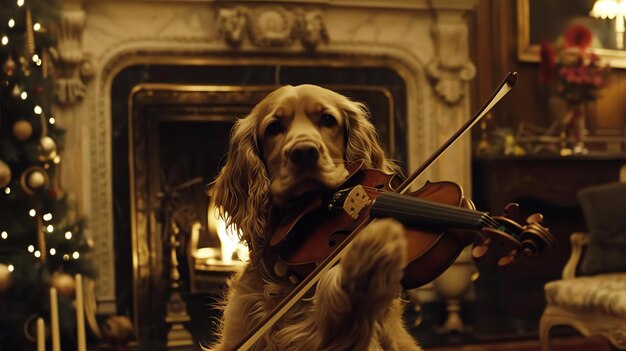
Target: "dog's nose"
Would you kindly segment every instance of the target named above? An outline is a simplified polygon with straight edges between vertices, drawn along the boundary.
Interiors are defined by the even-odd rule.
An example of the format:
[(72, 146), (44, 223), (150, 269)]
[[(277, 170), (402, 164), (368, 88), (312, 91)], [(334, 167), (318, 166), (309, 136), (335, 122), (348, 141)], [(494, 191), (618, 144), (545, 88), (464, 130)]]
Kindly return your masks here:
[(289, 160), (296, 166), (302, 168), (307, 167), (316, 163), (319, 158), (320, 154), (318, 147), (314, 143), (302, 142), (296, 145), (289, 151), (288, 156)]

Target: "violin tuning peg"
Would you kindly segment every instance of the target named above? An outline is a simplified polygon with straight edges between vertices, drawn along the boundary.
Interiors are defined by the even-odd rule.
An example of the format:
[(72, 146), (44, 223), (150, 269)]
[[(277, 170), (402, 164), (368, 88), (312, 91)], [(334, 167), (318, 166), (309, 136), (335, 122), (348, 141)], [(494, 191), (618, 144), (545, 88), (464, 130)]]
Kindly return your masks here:
[(488, 238), (487, 239), (479, 243), (475, 243), (475, 244), (472, 250), (472, 255), (474, 259), (478, 259), (483, 257), (488, 251), (491, 240), (492, 239)]
[(519, 204), (515, 203), (510, 203), (504, 208), (503, 215), (509, 218), (511, 218), (518, 217), (520, 212), (519, 208), (520, 208)]
[(534, 213), (527, 218), (527, 223), (531, 224), (534, 223), (542, 223), (544, 218), (542, 214), (538, 213)]
[(486, 254), (488, 250), (488, 246), (486, 245), (482, 245), (478, 246), (475, 246), (472, 250), (472, 257), (476, 259), (481, 258)]
[(517, 250), (514, 250), (510, 252), (509, 255), (502, 257), (498, 260), (498, 266), (503, 267), (504, 267), (510, 264), (514, 261), (517, 254)]

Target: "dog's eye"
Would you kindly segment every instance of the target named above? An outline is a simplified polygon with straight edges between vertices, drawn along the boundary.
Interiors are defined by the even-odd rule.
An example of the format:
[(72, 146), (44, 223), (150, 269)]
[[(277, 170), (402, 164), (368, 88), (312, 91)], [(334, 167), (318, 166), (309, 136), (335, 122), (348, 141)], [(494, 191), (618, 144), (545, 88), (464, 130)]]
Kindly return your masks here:
[(278, 120), (274, 120), (268, 124), (265, 130), (265, 134), (269, 136), (274, 136), (280, 134), (283, 130), (284, 129), (282, 125)]
[(338, 123), (337, 122), (336, 118), (332, 115), (328, 113), (325, 113), (321, 115), (321, 117), (320, 121), (323, 126), (330, 127), (334, 126)]

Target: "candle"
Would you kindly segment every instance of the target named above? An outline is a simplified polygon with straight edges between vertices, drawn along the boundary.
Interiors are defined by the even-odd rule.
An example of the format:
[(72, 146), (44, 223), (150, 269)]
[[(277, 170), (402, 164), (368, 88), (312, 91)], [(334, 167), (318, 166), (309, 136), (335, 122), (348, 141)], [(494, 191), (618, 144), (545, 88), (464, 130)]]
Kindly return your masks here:
[(84, 303), (83, 292), (82, 275), (78, 273), (75, 278), (76, 282), (76, 301), (75, 301), (77, 333), (77, 345), (78, 351), (86, 351), (85, 323), (84, 316)]
[(43, 317), (42, 319), (41, 317), (37, 319), (37, 351), (45, 351), (45, 327)]
[(52, 351), (60, 351), (60, 340), (59, 321), (58, 308), (57, 295), (57, 291), (53, 286), (50, 290), (50, 302), (51, 322), (52, 344)]

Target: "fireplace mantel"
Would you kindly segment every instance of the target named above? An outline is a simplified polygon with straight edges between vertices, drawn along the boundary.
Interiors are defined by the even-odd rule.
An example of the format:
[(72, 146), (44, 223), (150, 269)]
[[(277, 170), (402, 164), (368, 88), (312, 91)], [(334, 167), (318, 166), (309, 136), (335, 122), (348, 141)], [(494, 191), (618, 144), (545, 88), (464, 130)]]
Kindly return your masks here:
[[(407, 92), (406, 121), (408, 166), (413, 169), (457, 129), (469, 115), (469, 81), (474, 78), (475, 68), (469, 57), (468, 18), (477, 0), (313, 0), (291, 1), (138, 0), (134, 1), (64, 0), (61, 20), (63, 28), (58, 47), (61, 53), (55, 63), (59, 90), (55, 111), (59, 124), (67, 129), (63, 179), (89, 221), (89, 233), (95, 243), (95, 255), (99, 272), (96, 291), (100, 313), (115, 313), (115, 284), (113, 230), (113, 198), (112, 183), (111, 147), (112, 131), (111, 85), (117, 74), (131, 65), (162, 63), (167, 64), (212, 65), (230, 62), (234, 64), (274, 62), (278, 65), (309, 59), (332, 60), (381, 65), (394, 70), (405, 80)], [(470, 139), (463, 139), (422, 178), (454, 180), (469, 190), (470, 183)], [(299, 25), (295, 34), (284, 35), (290, 25)], [(244, 33), (236, 32), (237, 25), (243, 26)], [(229, 28), (224, 20), (232, 20)]]

